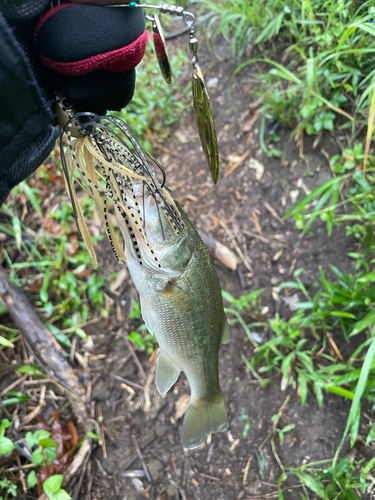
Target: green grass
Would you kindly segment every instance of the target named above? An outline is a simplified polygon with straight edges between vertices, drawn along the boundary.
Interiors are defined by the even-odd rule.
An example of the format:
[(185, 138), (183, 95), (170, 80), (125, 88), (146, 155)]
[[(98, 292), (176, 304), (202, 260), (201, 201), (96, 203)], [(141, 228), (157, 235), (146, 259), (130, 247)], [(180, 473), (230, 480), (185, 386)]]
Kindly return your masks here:
[[(254, 328), (268, 329), (270, 339), (260, 346), (250, 339), (256, 346), (250, 359), (241, 354), (246, 367), (261, 386), (276, 382), (275, 376), (279, 373), (281, 390), (296, 389), (303, 406), (310, 397), (315, 397), (320, 407), (324, 405), (325, 393), (332, 393), (350, 401), (350, 409), (340, 445), (332, 459), (291, 469), (284, 469), (279, 481), (279, 500), (284, 498), (283, 490), (288, 476), (296, 476), (307, 500), (311, 492), (326, 500), (346, 499), (353, 500), (361, 498), (370, 484), (366, 477), (374, 465), (375, 459), (356, 461), (349, 456), (339, 459), (339, 454), (346, 437), (350, 434), (350, 446), (354, 447), (359, 433), (362, 407), (364, 400), (375, 406), (375, 273), (362, 269), (353, 275), (341, 273), (336, 267), (330, 266), (331, 280), (320, 268), (320, 279), (307, 289), (303, 282), (304, 271), (300, 269), (294, 273), (295, 281), (281, 283), (278, 288), (279, 296), (284, 291), (298, 294), (300, 300), (295, 306), (296, 310), (290, 319), (286, 319), (277, 314), (271, 319), (247, 324), (244, 318), (257, 315), (261, 305), (257, 298), (263, 290), (235, 299), (228, 294), (223, 294), (226, 301), (233, 306), (225, 310), (232, 318), (229, 322), (241, 325), (248, 337)], [(351, 354), (341, 359), (330, 343), (333, 332), (336, 347), (349, 343), (353, 336), (362, 335), (360, 345), (355, 349), (351, 348)], [(293, 429), (288, 427), (276, 429), (280, 447), (284, 444), (284, 434)], [(366, 435), (366, 444), (370, 445), (375, 436), (375, 423)], [(249, 420), (243, 411), (239, 418), (244, 421), (244, 434)], [(241, 316), (233, 307), (234, 303), (241, 304)]]
[(167, 85), (160, 72), (154, 51), (152, 41), (147, 47), (145, 57), (137, 68), (136, 88), (133, 99), (129, 105), (117, 114), (126, 121), (136, 134), (143, 148), (152, 152), (152, 143), (164, 140), (169, 134), (171, 127), (176, 121), (181, 119), (181, 113), (189, 105), (187, 100), (182, 99), (177, 83), (177, 79), (183, 74), (190, 74), (190, 61), (185, 51), (177, 49), (176, 54), (171, 57), (171, 64), (173, 75), (171, 84)]
[[(367, 120), (369, 108), (369, 96), (375, 84), (374, 62), (375, 58), (375, 2), (371, 0), (366, 2), (333, 0), (324, 1), (268, 0), (257, 2), (250, 0), (241, 0), (234, 2), (227, 0), (199, 0), (207, 21), (207, 39), (209, 46), (221, 35), (230, 43), (233, 55), (240, 58), (247, 54), (253, 56), (238, 66), (234, 76), (247, 67), (267, 63), (269, 69), (264, 75), (264, 68), (258, 76), (259, 86), (253, 89), (264, 99), (261, 113), (264, 117), (295, 128), (294, 132), (306, 131), (310, 135), (317, 135), (338, 127), (349, 127), (353, 136), (361, 131)], [(276, 46), (283, 49), (276, 58)]]

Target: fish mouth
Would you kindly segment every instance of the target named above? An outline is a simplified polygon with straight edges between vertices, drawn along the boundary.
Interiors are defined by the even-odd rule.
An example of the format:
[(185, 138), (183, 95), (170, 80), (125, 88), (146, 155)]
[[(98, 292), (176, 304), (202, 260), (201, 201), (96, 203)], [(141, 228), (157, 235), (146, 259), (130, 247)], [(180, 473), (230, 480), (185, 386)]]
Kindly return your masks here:
[[(180, 267), (173, 265), (173, 254), (181, 255), (187, 235), (177, 207), (172, 216), (163, 201), (149, 186), (142, 183), (138, 183), (131, 186), (125, 186), (123, 193), (123, 198), (126, 203), (125, 207), (116, 207), (117, 217), (124, 240), (126, 253), (134, 258), (151, 273), (156, 273), (171, 277), (175, 277), (181, 274)], [(174, 201), (169, 191), (167, 196)]]
[[(152, 249), (153, 243), (157, 248), (158, 233), (161, 232), (163, 240), (168, 240), (163, 233), (170, 232), (180, 237), (185, 227), (179, 211), (178, 204), (164, 184), (166, 179), (165, 172), (161, 165), (150, 155), (151, 160), (163, 174), (162, 182), (159, 181), (144, 154), (140, 146), (126, 122), (117, 117), (100, 117), (92, 113), (84, 113), (85, 121), (81, 123), (80, 118), (82, 114), (78, 113), (68, 120), (67, 131), (69, 148), (66, 156), (62, 155), (62, 162), (77, 223), (94, 263), (97, 263), (95, 253), (89, 232), (79, 205), (74, 183), (76, 179), (82, 188), (94, 200), (100, 218), (118, 262), (126, 262), (127, 258), (115, 232), (108, 220), (108, 211), (114, 209), (125, 240), (137, 260), (142, 265), (142, 253), (153, 260), (153, 267), (161, 268), (155, 253), (159, 248)], [(148, 224), (147, 217), (150, 215), (145, 208), (146, 200), (151, 209), (150, 199), (155, 203), (159, 223)], [(82, 129), (82, 137), (71, 140), (72, 126), (77, 120)], [(77, 179), (76, 169), (80, 173)]]

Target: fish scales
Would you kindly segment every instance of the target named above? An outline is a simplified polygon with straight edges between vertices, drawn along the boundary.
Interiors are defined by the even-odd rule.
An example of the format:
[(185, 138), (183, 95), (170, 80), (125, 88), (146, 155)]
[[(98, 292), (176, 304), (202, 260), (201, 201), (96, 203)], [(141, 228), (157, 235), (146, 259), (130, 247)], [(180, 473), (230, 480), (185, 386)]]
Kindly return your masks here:
[[(224, 431), (229, 427), (223, 394), (219, 385), (218, 362), (220, 344), (229, 342), (229, 328), (224, 312), (219, 281), (208, 252), (196, 230), (182, 210), (168, 188), (164, 187), (165, 171), (153, 157), (149, 155), (163, 175), (163, 184), (159, 182), (150, 167), (136, 139), (125, 122), (117, 117), (99, 117), (95, 114), (85, 113), (85, 118), (92, 117), (88, 122), (79, 122), (81, 136), (72, 141), (72, 126), (74, 117), (68, 121), (68, 156), (62, 155), (64, 173), (72, 201), (77, 211), (77, 222), (95, 264), (96, 259), (92, 242), (79, 205), (74, 183), (78, 170), (80, 185), (94, 201), (117, 259), (126, 262), (135, 285), (140, 295), (142, 315), (148, 330), (156, 336), (159, 346), (156, 370), (156, 387), (161, 394), (166, 393), (178, 379), (180, 372), (184, 371), (191, 387), (191, 398), (185, 413), (181, 438), (184, 447), (193, 448), (202, 444), (209, 433)], [(125, 244), (124, 252), (115, 233), (108, 223), (108, 208), (107, 199), (112, 200)], [(126, 139), (112, 133), (110, 127), (115, 127)]]
[[(182, 433), (182, 442), (185, 447), (193, 448), (200, 445), (210, 432), (225, 430), (228, 426), (224, 401), (219, 382), (218, 365), (219, 348), (223, 340), (227, 342), (228, 326), (224, 312), (220, 286), (210, 255), (196, 230), (182, 210), (180, 210), (184, 228), (178, 236), (164, 215), (159, 215), (148, 198), (144, 203), (145, 223), (145, 230), (148, 240), (158, 256), (161, 268), (157, 268), (148, 257), (149, 248), (142, 244), (142, 238), (139, 239), (143, 260), (142, 266), (136, 258), (125, 227), (119, 220), (125, 241), (125, 251), (127, 262), (134, 284), (140, 295), (143, 318), (149, 331), (155, 335), (160, 347), (156, 379), (159, 392), (164, 393), (174, 384), (181, 370), (185, 373), (191, 388), (191, 400), (186, 413)], [(164, 231), (159, 228), (162, 222)]]

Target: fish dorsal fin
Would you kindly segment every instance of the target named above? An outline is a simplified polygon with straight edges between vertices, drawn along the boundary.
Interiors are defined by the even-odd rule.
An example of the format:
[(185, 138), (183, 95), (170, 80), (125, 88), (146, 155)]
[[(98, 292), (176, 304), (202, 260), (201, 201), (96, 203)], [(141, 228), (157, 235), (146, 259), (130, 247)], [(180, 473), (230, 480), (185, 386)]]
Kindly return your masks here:
[(151, 334), (155, 335), (156, 330), (156, 326), (154, 318), (152, 314), (152, 312), (146, 299), (141, 295), (140, 296), (140, 301), (142, 316), (143, 320), (146, 325), (147, 329)]
[(177, 367), (169, 357), (159, 348), (158, 355), (156, 373), (156, 386), (160, 394), (164, 394), (174, 385), (178, 378), (181, 370)]
[(222, 341), (223, 344), (226, 344), (230, 342), (230, 334), (229, 325), (226, 317), (224, 313), (223, 322)]
[(178, 308), (179, 312), (186, 316), (195, 313), (197, 305), (191, 297), (183, 290), (179, 286), (175, 284), (174, 279), (168, 281), (163, 289), (156, 291), (163, 296), (170, 306), (174, 308)]

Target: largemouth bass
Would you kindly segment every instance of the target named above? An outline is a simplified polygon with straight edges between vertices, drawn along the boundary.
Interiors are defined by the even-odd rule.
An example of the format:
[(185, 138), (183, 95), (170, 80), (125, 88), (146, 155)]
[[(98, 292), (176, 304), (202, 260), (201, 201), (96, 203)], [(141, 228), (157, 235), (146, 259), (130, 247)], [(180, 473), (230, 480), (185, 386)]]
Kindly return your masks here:
[[(223, 394), (219, 382), (218, 363), (220, 344), (229, 342), (229, 327), (225, 316), (219, 281), (208, 252), (198, 233), (169, 190), (164, 187), (165, 173), (161, 166), (151, 157), (163, 174), (163, 183), (159, 182), (149, 166), (139, 145), (125, 122), (115, 117), (99, 117), (89, 113), (84, 114), (92, 120), (80, 126), (81, 137), (73, 141), (71, 137), (74, 120), (70, 120), (66, 126), (69, 150), (66, 159), (61, 157), (68, 189), (75, 211), (77, 223), (94, 262), (96, 258), (90, 235), (74, 187), (74, 180), (78, 180), (89, 196), (94, 200), (113, 250), (118, 260), (126, 262), (135, 286), (139, 293), (143, 319), (149, 331), (156, 336), (159, 346), (156, 373), (156, 385), (159, 392), (164, 395), (177, 380), (181, 371), (185, 373), (191, 387), (191, 398), (184, 417), (181, 440), (184, 447), (195, 448), (204, 442), (208, 434), (228, 429), (228, 421)], [(114, 207), (125, 244), (124, 250), (108, 220), (108, 202)], [(109, 127), (117, 127), (126, 138), (127, 143)]]
[[(203, 443), (208, 434), (228, 429), (228, 420), (222, 391), (219, 384), (218, 359), (220, 345), (229, 341), (229, 328), (223, 308), (222, 296), (218, 278), (207, 250), (196, 230), (180, 207), (178, 207), (183, 228), (177, 231), (171, 222), (155, 201), (154, 197), (150, 194), (139, 201), (144, 222), (144, 230), (147, 236), (148, 246), (139, 230), (139, 225), (132, 223), (133, 234), (120, 216), (118, 219), (125, 243), (125, 253), (129, 270), (135, 286), (139, 293), (143, 319), (148, 329), (157, 339), (159, 346), (156, 374), (156, 385), (160, 394), (166, 393), (177, 380), (181, 371), (185, 373), (191, 387), (191, 398), (184, 418), (181, 441), (184, 448), (194, 448)], [(138, 243), (141, 255), (141, 262), (134, 249), (134, 237)], [(149, 251), (152, 247), (154, 254)]]

